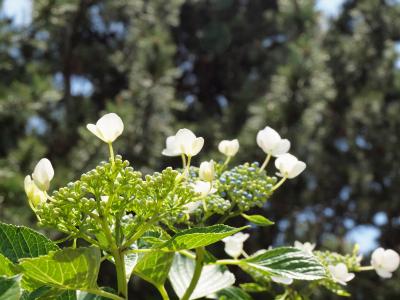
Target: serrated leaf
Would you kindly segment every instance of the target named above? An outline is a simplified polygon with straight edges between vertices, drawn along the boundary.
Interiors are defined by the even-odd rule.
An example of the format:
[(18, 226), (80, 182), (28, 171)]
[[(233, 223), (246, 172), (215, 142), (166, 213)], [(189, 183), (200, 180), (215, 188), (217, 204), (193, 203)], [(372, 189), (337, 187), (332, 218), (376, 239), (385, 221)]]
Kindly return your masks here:
[(261, 215), (250, 215), (242, 214), (243, 217), (250, 222), (258, 226), (270, 226), (276, 224), (272, 221), (271, 221), (268, 219)]
[(1, 254), (0, 255), (0, 276), (10, 276), (15, 275), (14, 268), (15, 270), (15, 267), (11, 261), (7, 258)]
[(133, 273), (145, 280), (150, 282), (157, 287), (162, 286), (166, 280), (173, 260), (174, 255), (173, 253), (157, 252), (151, 252), (140, 256), (133, 271)]
[(253, 299), (248, 293), (241, 289), (237, 287), (229, 287), (222, 290), (217, 293), (217, 299), (220, 300), (253, 300)]
[(0, 300), (20, 300), (21, 290), (20, 284), (21, 278), (20, 274), (12, 277), (8, 277), (0, 276)]
[(177, 251), (197, 248), (206, 246), (212, 244), (238, 232), (248, 227), (247, 226), (239, 228), (236, 228), (225, 225), (218, 224), (212, 226), (195, 228), (184, 230), (176, 234), (167, 242), (159, 247), (165, 249), (172, 251)]
[(93, 247), (89, 248), (81, 248), (75, 249), (69, 248), (51, 252), (47, 255), (35, 258), (28, 258), (22, 259), (20, 265), (23, 270), (23, 285), (25, 289), (32, 290), (38, 288), (42, 285), (44, 285), (60, 289), (85, 290), (92, 290), (97, 288), (97, 279), (100, 263), (100, 249)]
[(2, 254), (14, 263), (16, 263), (20, 258), (35, 257), (46, 254), (50, 251), (59, 249), (59, 247), (45, 236), (26, 227), (6, 224), (0, 222), (0, 253)]
[[(191, 299), (198, 299), (213, 294), (218, 291), (234, 284), (235, 278), (232, 273), (220, 266), (214, 265), (207, 265), (203, 267), (200, 278), (197, 285), (190, 298)], [(194, 273), (195, 266), (195, 262), (194, 260), (180, 254), (175, 254), (174, 261), (169, 274), (169, 279), (176, 294), (181, 298), (184, 294), (189, 285)]]
[(259, 254), (240, 261), (239, 265), (244, 271), (251, 270), (264, 276), (278, 276), (301, 280), (316, 280), (324, 278), (326, 275), (324, 267), (321, 265), (315, 257), (304, 252), (296, 248), (290, 247), (282, 247), (265, 251)]

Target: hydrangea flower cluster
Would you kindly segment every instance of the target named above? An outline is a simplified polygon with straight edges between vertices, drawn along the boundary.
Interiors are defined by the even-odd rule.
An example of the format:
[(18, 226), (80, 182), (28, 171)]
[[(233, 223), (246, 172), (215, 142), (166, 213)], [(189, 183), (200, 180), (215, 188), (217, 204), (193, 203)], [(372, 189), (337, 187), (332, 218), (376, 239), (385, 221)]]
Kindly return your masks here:
[[(341, 288), (355, 277), (355, 272), (374, 270), (383, 278), (390, 278), (400, 263), (400, 257), (394, 250), (379, 248), (373, 252), (370, 266), (361, 266), (361, 258), (356, 247), (352, 254), (343, 255), (332, 252), (315, 250), (316, 245), (309, 242), (303, 243), (296, 241), (293, 247), (270, 249), (262, 249), (251, 255), (245, 253), (244, 244), (250, 234), (222, 224), (228, 219), (239, 216), (258, 226), (268, 226), (274, 223), (260, 215), (250, 215), (244, 214), (255, 207), (262, 207), (286, 180), (295, 178), (305, 170), (306, 164), (288, 152), (291, 144), (270, 127), (266, 127), (258, 132), (255, 141), (267, 157), (261, 165), (257, 162), (245, 163), (230, 168), (229, 163), (241, 147), (237, 139), (220, 141), (218, 151), (226, 157), (224, 163), (218, 163), (213, 160), (203, 161), (198, 167), (190, 165), (192, 158), (200, 153), (205, 141), (186, 128), (178, 130), (176, 134), (168, 137), (162, 154), (166, 156), (180, 156), (182, 160), (182, 169), (167, 168), (162, 171), (144, 176), (119, 155), (114, 155), (112, 143), (123, 133), (124, 125), (118, 114), (112, 113), (105, 115), (94, 124), (87, 124), (88, 130), (109, 146), (110, 160), (83, 174), (80, 179), (49, 194), (50, 183), (54, 176), (54, 170), (50, 161), (43, 157), (35, 167), (32, 176), (26, 176), (24, 184), (29, 203), (36, 215), (40, 225), (55, 228), (68, 235), (67, 239), (82, 239), (102, 250), (106, 258), (116, 264), (119, 297), (96, 290), (99, 295), (107, 295), (112, 299), (127, 299), (125, 258), (134, 254), (136, 273), (145, 272), (144, 279), (150, 276), (149, 270), (142, 270), (138, 254), (142, 252), (141, 260), (154, 253), (161, 256), (147, 258), (152, 263), (168, 264), (170, 269), (173, 259), (172, 252), (190, 259), (184, 266), (192, 266), (193, 277), (184, 292), (172, 283), (181, 300), (190, 300), (192, 293), (200, 293), (194, 290), (201, 277), (203, 267), (218, 277), (229, 276), (225, 288), (234, 284), (234, 275), (225, 269), (224, 273), (219, 272), (215, 265), (237, 265), (258, 283), (257, 289), (264, 291), (270, 290), (271, 282), (285, 287), (285, 297), (296, 297), (301, 293), (294, 288), (297, 280), (314, 280), (314, 286), (322, 286), (340, 295), (346, 295), (346, 291)], [(206, 251), (203, 243), (209, 239), (214, 243), (221, 239), (225, 245), (224, 252), (233, 259), (218, 260)], [(275, 157), (276, 176), (268, 176), (266, 169), (272, 157)], [(163, 285), (157, 284), (158, 288), (164, 299), (169, 299)], [(196, 246), (190, 247), (190, 240), (199, 237)], [(310, 264), (308, 269), (297, 262), (296, 258), (306, 265)], [(215, 296), (214, 290), (211, 295), (205, 291), (202, 296)], [(281, 269), (275, 270), (279, 262)], [(196, 253), (188, 250), (195, 249)]]

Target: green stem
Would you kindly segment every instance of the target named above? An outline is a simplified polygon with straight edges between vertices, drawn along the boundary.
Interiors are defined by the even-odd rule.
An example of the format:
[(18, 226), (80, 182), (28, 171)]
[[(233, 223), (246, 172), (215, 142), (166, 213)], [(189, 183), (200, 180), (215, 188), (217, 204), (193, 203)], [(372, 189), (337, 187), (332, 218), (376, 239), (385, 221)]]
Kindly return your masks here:
[(182, 161), (183, 167), (184, 170), (186, 167), (186, 158), (184, 154), (181, 154)]
[(118, 294), (124, 298), (122, 299), (128, 299), (128, 295), (127, 280), (125, 266), (124, 254), (117, 250), (115, 251), (113, 251), (113, 255), (117, 274), (117, 276)]
[(161, 295), (163, 300), (168, 300), (170, 299), (166, 290), (164, 286), (165, 285), (160, 285), (162, 286), (158, 286), (157, 288)]
[(181, 299), (182, 300), (189, 300), (189, 299), (193, 292), (200, 278), (203, 267), (204, 256), (205, 254), (205, 249), (202, 247), (198, 247), (200, 248), (196, 248), (196, 261), (194, 273), (190, 283), (185, 293)]
[(213, 263), (213, 264), (220, 265), (238, 265), (240, 262), (240, 260), (226, 259), (222, 259), (224, 260), (218, 260)]
[(113, 165), (115, 161), (114, 160), (114, 153), (112, 145), (112, 143), (108, 143), (110, 156), (110, 160), (112, 163)]
[(230, 156), (228, 156), (222, 166), (221, 171), (225, 169), (229, 163), (232, 157)]
[(363, 266), (358, 268), (354, 271), (369, 271), (374, 270), (374, 267), (372, 266)]
[(128, 237), (126, 242), (122, 245), (121, 249), (124, 250), (125, 250), (138, 239), (155, 223), (163, 216), (161, 215), (157, 216), (154, 216), (149, 222), (142, 225), (142, 229), (141, 227), (136, 233), (129, 237)]
[(99, 289), (94, 289), (92, 290), (87, 290), (87, 292), (93, 294), (97, 295), (111, 299), (118, 300), (123, 300), (125, 299), (116, 295)]
[(283, 177), (274, 187), (273, 185), (272, 191), (275, 191), (277, 189), (286, 181), (287, 177), (286, 175), (285, 177)]
[(260, 172), (261, 172), (265, 169), (268, 164), (268, 162), (269, 162), (271, 158), (271, 154), (268, 154), (259, 171)]

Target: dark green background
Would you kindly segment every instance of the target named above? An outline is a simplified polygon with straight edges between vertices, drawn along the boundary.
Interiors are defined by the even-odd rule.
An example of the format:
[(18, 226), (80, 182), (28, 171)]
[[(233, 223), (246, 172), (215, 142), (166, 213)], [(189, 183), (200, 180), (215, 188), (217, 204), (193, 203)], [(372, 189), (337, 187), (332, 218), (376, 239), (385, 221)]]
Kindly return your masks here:
[[(278, 226), (253, 230), (253, 239), (246, 244), (248, 252), (271, 245), (292, 244), (295, 239), (315, 241), (319, 248), (348, 252), (349, 244), (346, 234), (358, 226), (370, 226), (366, 233), (354, 232), (367, 238), (373, 228), (380, 233), (377, 243), (400, 251), (400, 68), (396, 66), (395, 44), (400, 42), (400, 3), (393, 0), (346, 1), (337, 17), (331, 20), (322, 17), (311, 0), (151, 0), (147, 1), (99, 0), (36, 0), (32, 20), (28, 27), (17, 27), (4, 17), (0, 22), (0, 220), (36, 227), (34, 216), (28, 208), (23, 189), (23, 180), (41, 157), (46, 156), (53, 162), (56, 174), (53, 187), (62, 186), (106, 157), (108, 148), (85, 129), (86, 123), (95, 121), (106, 112), (116, 112), (124, 119), (125, 131), (114, 148), (145, 174), (180, 161), (160, 156), (166, 136), (185, 126), (206, 139), (205, 148), (195, 161), (217, 157), (216, 146), (222, 138), (239, 138), (242, 147), (234, 163), (264, 159), (255, 142), (256, 132), (268, 124), (292, 141), (292, 152), (309, 164), (306, 171), (277, 192), (262, 214), (277, 222)], [(360, 276), (350, 284), (354, 299), (396, 299), (400, 297), (399, 275), (385, 282), (372, 272)], [(131, 294), (136, 299), (157, 299), (156, 290), (142, 282), (133, 282)], [(104, 272), (101, 282), (113, 282), (113, 273)], [(89, 88), (83, 93), (75, 88), (86, 81)], [(331, 299), (322, 293), (318, 299)], [(50, 231), (51, 237), (58, 238), (57, 233)]]

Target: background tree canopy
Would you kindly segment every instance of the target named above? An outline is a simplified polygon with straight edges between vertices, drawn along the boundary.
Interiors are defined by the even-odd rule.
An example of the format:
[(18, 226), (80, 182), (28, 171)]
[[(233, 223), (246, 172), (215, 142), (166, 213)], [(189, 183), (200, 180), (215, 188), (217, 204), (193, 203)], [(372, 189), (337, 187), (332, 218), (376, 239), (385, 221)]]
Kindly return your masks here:
[[(35, 0), (32, 20), (27, 26), (17, 26), (4, 15), (0, 20), (0, 219), (7, 222), (36, 226), (33, 214), (29, 211), (23, 188), (23, 178), (41, 157), (46, 156), (52, 161), (56, 171), (55, 187), (65, 184), (106, 157), (107, 149), (85, 129), (85, 125), (107, 112), (117, 112), (125, 122), (126, 130), (116, 144), (117, 151), (145, 173), (180, 162), (160, 156), (166, 137), (185, 125), (207, 140), (201, 160), (216, 152), (216, 146), (221, 139), (238, 137), (242, 146), (236, 161), (264, 159), (255, 142), (256, 131), (269, 125), (291, 140), (296, 154), (308, 164), (306, 172), (278, 191), (262, 213), (277, 222), (278, 226), (252, 229), (258, 240), (249, 245), (249, 251), (271, 245), (292, 244), (295, 239), (313, 241), (326, 249), (347, 251), (352, 240), (361, 241), (362, 250), (367, 252), (378, 244), (400, 251), (400, 117), (400, 67), (396, 50), (400, 48), (400, 2), (392, 0), (345, 0), (338, 15), (329, 20), (320, 14), (312, 0), (134, 0)], [(354, 299), (396, 299), (400, 294), (399, 280), (381, 281), (375, 274), (363, 275), (351, 285)], [(137, 299), (157, 299), (152, 289), (136, 281), (130, 288)], [(110, 282), (110, 274), (106, 271), (102, 280)], [(328, 295), (320, 295), (320, 299), (328, 299)]]

